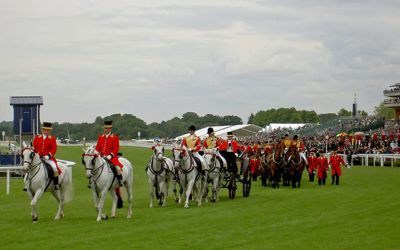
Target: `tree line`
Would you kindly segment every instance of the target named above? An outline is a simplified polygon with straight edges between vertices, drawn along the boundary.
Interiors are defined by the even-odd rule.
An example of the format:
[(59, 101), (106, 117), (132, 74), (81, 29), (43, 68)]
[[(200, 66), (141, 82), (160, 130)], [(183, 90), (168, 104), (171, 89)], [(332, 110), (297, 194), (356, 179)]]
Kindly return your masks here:
[[(145, 139), (158, 137), (163, 138), (173, 138), (187, 132), (187, 128), (192, 124), (199, 128), (210, 126), (231, 125), (244, 124), (240, 117), (232, 115), (221, 116), (209, 114), (200, 116), (194, 112), (186, 112), (180, 117), (175, 117), (167, 121), (163, 121), (159, 123), (155, 122), (148, 124), (143, 120), (131, 114), (115, 114), (104, 117), (97, 117), (93, 123), (53, 123), (53, 134), (60, 138), (76, 140), (81, 140), (84, 138), (87, 140), (95, 140), (102, 131), (103, 124), (104, 120), (113, 120), (113, 131), (120, 136), (123, 140), (137, 139), (140, 132), (140, 138)], [(298, 110), (294, 108), (279, 108), (260, 111), (250, 115), (247, 123), (256, 125), (263, 127), (271, 123), (318, 123), (323, 124), (326, 122), (345, 116), (351, 116), (351, 112), (343, 108), (336, 113), (332, 113), (318, 114), (314, 111)], [(375, 110), (374, 114), (380, 116), (390, 119), (394, 116), (392, 109), (385, 108), (382, 102)], [(7, 135), (12, 135), (12, 122), (4, 121), (0, 123), (0, 131), (5, 131)], [(368, 115), (365, 111), (360, 111), (364, 116)]]

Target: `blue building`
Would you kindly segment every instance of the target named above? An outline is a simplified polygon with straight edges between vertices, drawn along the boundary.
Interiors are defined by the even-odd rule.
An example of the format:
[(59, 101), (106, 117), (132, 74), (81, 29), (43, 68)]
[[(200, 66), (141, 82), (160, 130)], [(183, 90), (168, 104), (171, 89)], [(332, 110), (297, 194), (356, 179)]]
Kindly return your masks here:
[(14, 107), (14, 112), (13, 129), (14, 135), (19, 135), (21, 132), (21, 135), (35, 135), (39, 133), (40, 123), (40, 106), (43, 105), (43, 96), (10, 96), (10, 105)]

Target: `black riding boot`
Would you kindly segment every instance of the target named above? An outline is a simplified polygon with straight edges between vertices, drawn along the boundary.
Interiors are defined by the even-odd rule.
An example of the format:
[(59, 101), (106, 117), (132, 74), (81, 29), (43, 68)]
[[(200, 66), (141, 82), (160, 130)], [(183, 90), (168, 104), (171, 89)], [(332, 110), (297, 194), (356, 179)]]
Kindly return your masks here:
[(53, 178), (54, 188), (54, 190), (59, 190), (59, 187), (58, 176), (57, 176)]
[(120, 188), (121, 187), (125, 186), (124, 185), (122, 178), (122, 173), (121, 175), (117, 175), (117, 176), (119, 183)]
[(335, 181), (335, 176), (332, 176), (332, 180), (331, 185), (333, 185)]
[(322, 183), (322, 181), (319, 177), (318, 179), (318, 184), (321, 185)]
[(336, 179), (336, 185), (339, 185), (339, 176), (337, 174)]

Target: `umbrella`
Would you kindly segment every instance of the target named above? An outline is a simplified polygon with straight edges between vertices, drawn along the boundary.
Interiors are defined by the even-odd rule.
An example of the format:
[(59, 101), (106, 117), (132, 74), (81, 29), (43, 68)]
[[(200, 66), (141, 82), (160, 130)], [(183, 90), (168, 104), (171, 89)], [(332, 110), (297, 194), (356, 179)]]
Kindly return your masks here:
[(343, 132), (339, 133), (335, 136), (339, 137), (343, 137), (349, 135), (347, 133)]

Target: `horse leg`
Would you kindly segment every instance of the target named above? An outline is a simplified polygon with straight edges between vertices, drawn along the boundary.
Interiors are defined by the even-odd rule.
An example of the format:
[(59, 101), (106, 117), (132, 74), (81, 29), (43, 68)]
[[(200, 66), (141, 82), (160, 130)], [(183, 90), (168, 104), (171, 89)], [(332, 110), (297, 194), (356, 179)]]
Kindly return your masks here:
[(215, 202), (218, 200), (219, 183), (220, 183), (218, 174), (213, 180), (212, 196), (212, 200), (210, 201)]
[(127, 217), (128, 219), (132, 217), (132, 196), (133, 192), (132, 191), (132, 181), (133, 183), (132, 175), (131, 175), (127, 178), (126, 182), (125, 187), (127, 194), (128, 206), (128, 210)]
[(148, 184), (149, 182), (150, 197), (150, 208), (154, 207), (153, 206), (153, 201), (155, 189), (154, 188), (154, 184), (149, 178), (149, 180)]
[(188, 208), (189, 208), (189, 202), (190, 196), (192, 192), (194, 183), (195, 180), (190, 180), (187, 185), (186, 190), (186, 195), (185, 206), (183, 207)]
[(33, 196), (32, 200), (31, 201), (31, 214), (33, 222), (35, 223), (38, 219), (36, 208), (36, 205), (38, 201), (43, 194), (43, 188), (42, 190), (41, 188), (37, 190)]
[(159, 205), (161, 206), (165, 206), (166, 204), (166, 190), (165, 192), (166, 188), (165, 181), (160, 181), (159, 185), (161, 186), (159, 188), (160, 192)]
[[(104, 204), (107, 191), (107, 188), (105, 188), (101, 191), (100, 198), (98, 200), (97, 208), (98, 214), (97, 219), (98, 223), (103, 217), (102, 211)], [(104, 218), (107, 219), (107, 217), (105, 214)], [(115, 193), (115, 189), (113, 189), (114, 191)]]
[(117, 189), (113, 188), (110, 191), (110, 193), (112, 197), (113, 200), (112, 201), (111, 215), (109, 216), (114, 219), (116, 215), (116, 210), (117, 206), (118, 196), (115, 190)]
[(60, 191), (53, 190), (52, 193), (55, 198), (57, 201), (59, 205), (59, 207), (55, 217), (54, 220), (58, 220), (63, 217), (63, 213), (64, 201), (64, 194), (63, 190), (58, 190)]

